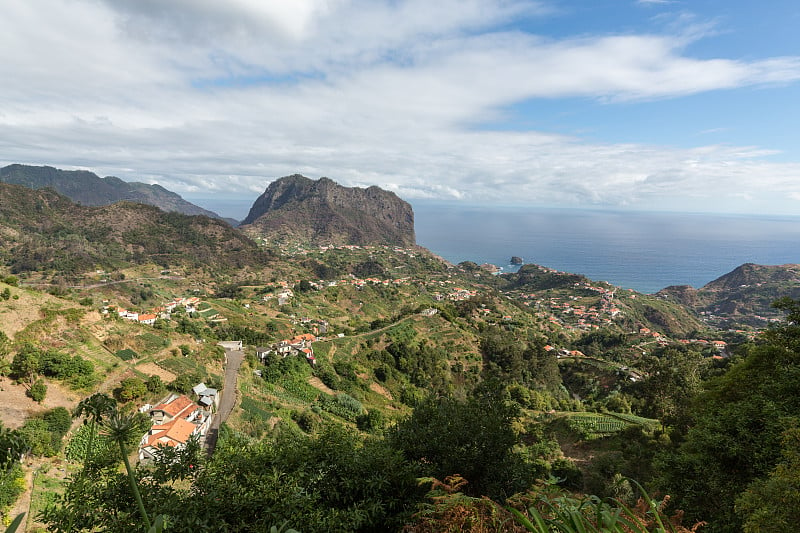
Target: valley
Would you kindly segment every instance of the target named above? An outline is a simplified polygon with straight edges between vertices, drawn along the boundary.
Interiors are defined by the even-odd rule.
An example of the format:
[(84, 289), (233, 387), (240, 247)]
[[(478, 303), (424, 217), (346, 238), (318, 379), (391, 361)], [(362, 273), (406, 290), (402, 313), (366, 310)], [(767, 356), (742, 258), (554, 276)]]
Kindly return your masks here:
[[(775, 336), (795, 334), (781, 314), (796, 312), (789, 298), (776, 310), (770, 303), (797, 290), (796, 265), (765, 267), (746, 265), (703, 289), (670, 288), (651, 296), (539, 265), (523, 265), (517, 273), (496, 274), (473, 263), (449, 264), (426, 249), (403, 242), (342, 242), (248, 236), (220, 221), (163, 212), (137, 203), (83, 208), (54, 193), (1, 185), (0, 228), (4, 265), (0, 279), (0, 346), (3, 366), (0, 438), (21, 443), (25, 459), (9, 474), (25, 478), (27, 496), (16, 495), (3, 513), (27, 512), (27, 530), (59, 527), (74, 519), (87, 531), (100, 519), (113, 532), (138, 527), (137, 509), (105, 492), (89, 492), (82, 482), (116, 483), (118, 463), (101, 431), (94, 460), (81, 452), (88, 428), (78, 416), (56, 430), (50, 419), (76, 409), (85, 399), (106, 395), (137, 424), (126, 448), (133, 459), (147, 457), (138, 468), (151, 514), (169, 516), (178, 532), (197, 520), (170, 507), (202, 505), (201, 519), (219, 521), (244, 531), (264, 531), (281, 522), (302, 530), (362, 531), (422, 524), (421, 508), (446, 522), (446, 508), (429, 503), (417, 477), (458, 485), (464, 512), (479, 513), (481, 496), (501, 504), (553, 490), (573, 495), (590, 494), (631, 502), (644, 485), (649, 490), (674, 490), (681, 469), (669, 461), (688, 460), (682, 447), (702, 428), (698, 397), (714, 405), (734, 373), (774, 345)], [(677, 499), (692, 526), (709, 512), (686, 493)], [(226, 509), (208, 496), (224, 482), (240, 509)], [(174, 402), (189, 409), (185, 418), (150, 419)], [(165, 439), (164, 458), (150, 462), (149, 436)], [(228, 347), (240, 345), (243, 359), (232, 382)], [(218, 443), (210, 457), (197, 448), (192, 436)], [(123, 505), (131, 512), (100, 517), (95, 509)], [(770, 426), (770, 450), (779, 449), (781, 428)], [(233, 408), (219, 425), (219, 396)], [(270, 507), (265, 523), (250, 509)], [(289, 499), (285, 482), (305, 496)], [(732, 506), (719, 523), (736, 519)], [(791, 405), (773, 416), (793, 416)], [(466, 490), (452, 476), (458, 474), (468, 482)]]

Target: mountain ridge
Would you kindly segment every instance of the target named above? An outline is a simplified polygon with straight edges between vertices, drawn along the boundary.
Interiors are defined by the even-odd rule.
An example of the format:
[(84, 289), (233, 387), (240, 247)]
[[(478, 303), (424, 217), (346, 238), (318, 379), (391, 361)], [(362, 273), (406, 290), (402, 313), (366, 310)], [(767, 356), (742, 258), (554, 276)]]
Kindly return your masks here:
[(678, 302), (705, 317), (711, 323), (723, 327), (727, 320), (735, 318), (739, 320), (750, 317), (748, 324), (759, 327), (768, 321), (781, 318), (784, 314), (772, 307), (772, 302), (782, 297), (800, 298), (800, 264), (764, 265), (745, 263), (698, 289), (685, 285), (668, 286), (655, 295)]
[(241, 232), (220, 219), (163, 211), (155, 206), (124, 201), (104, 206), (83, 206), (50, 189), (35, 190), (19, 185), (0, 183), (0, 234), (3, 244), (0, 255), (10, 266), (12, 273), (53, 270), (70, 274), (92, 271), (97, 267), (116, 268), (124, 264), (137, 264), (149, 261), (160, 265), (179, 264), (208, 267), (220, 270), (245, 267), (262, 268), (268, 265), (272, 256)]
[(140, 182), (127, 182), (115, 176), (100, 177), (89, 170), (64, 170), (49, 166), (35, 166), (19, 164), (12, 164), (0, 169), (0, 182), (24, 186), (33, 189), (50, 188), (80, 204), (90, 206), (98, 206), (107, 205), (121, 201), (127, 201), (153, 205), (165, 211), (171, 211), (189, 215), (202, 215), (232, 223), (237, 222), (222, 217), (216, 213), (191, 203), (175, 193), (158, 184), (148, 184)]

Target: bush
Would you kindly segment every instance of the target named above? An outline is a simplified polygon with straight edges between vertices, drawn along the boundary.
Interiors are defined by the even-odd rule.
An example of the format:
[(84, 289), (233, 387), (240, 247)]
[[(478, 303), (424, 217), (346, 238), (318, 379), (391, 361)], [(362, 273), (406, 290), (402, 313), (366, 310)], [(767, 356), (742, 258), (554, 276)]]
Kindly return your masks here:
[(168, 388), (176, 392), (187, 394), (191, 391), (194, 386), (204, 380), (204, 376), (197, 372), (193, 372), (180, 375), (168, 385)]
[(115, 391), (115, 395), (122, 401), (131, 401), (142, 397), (147, 394), (148, 390), (144, 382), (140, 378), (132, 377), (123, 380)]
[(0, 517), (3, 516), (25, 490), (26, 486), (24, 473), (20, 464), (17, 461), (7, 468), (0, 468)]
[(84, 359), (77, 355), (71, 357), (67, 354), (53, 350), (49, 350), (40, 354), (39, 361), (39, 372), (46, 376), (58, 379), (68, 379), (77, 376), (91, 376), (94, 371), (94, 366), (92, 362)]
[(385, 421), (382, 413), (377, 410), (372, 410), (357, 416), (356, 421), (357, 426), (360, 430), (372, 433), (377, 433), (382, 431), (385, 425)]
[(345, 393), (341, 393), (336, 395), (336, 402), (344, 408), (356, 414), (361, 414), (364, 410), (362, 403), (356, 399), (349, 395)]
[(60, 437), (54, 434), (48, 428), (47, 422), (40, 418), (32, 418), (27, 420), (23, 426), (18, 431), (19, 435), (22, 437), (31, 454), (39, 456), (54, 456), (60, 446)]
[(320, 419), (317, 415), (310, 411), (306, 410), (298, 413), (293, 413), (293, 418), (300, 428), (307, 433), (311, 433), (318, 427)]
[(149, 392), (155, 394), (163, 392), (165, 390), (165, 386), (160, 376), (156, 375), (152, 375), (146, 380), (145, 385), (148, 391)]
[(133, 359), (138, 358), (138, 354), (133, 350), (125, 348), (127, 349), (122, 349), (116, 352), (115, 355), (124, 361), (128, 361)]
[(45, 399), (47, 391), (47, 386), (43, 380), (39, 379), (33, 384), (27, 394), (36, 402), (41, 403)]
[(57, 407), (48, 411), (42, 415), (42, 418), (47, 424), (48, 429), (52, 432), (57, 434), (62, 437), (69, 431), (72, 419), (69, 411), (63, 407)]

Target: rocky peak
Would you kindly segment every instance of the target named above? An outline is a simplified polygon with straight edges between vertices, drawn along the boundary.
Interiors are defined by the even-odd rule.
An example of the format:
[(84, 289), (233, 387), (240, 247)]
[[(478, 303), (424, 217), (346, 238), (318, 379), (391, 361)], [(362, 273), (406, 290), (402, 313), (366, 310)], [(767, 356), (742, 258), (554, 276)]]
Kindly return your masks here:
[(365, 188), (345, 187), (326, 177), (315, 180), (296, 174), (275, 180), (255, 202), (242, 225), (249, 232), (269, 239), (298, 241), (322, 244), (384, 244), (410, 246), (415, 244), (413, 211), (410, 205), (392, 193), (375, 186)]

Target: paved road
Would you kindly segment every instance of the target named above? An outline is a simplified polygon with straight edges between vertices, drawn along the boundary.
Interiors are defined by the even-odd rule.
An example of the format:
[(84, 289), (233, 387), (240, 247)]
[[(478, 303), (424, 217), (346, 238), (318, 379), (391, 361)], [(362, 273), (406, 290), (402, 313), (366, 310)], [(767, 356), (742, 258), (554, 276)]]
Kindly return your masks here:
[(209, 456), (213, 454), (216, 444), (221, 424), (226, 421), (233, 411), (237, 397), (237, 378), (239, 368), (244, 358), (244, 352), (236, 350), (226, 350), (227, 363), (225, 369), (224, 384), (221, 396), (218, 410), (213, 419), (209, 430), (206, 436), (205, 443), (207, 450)]

